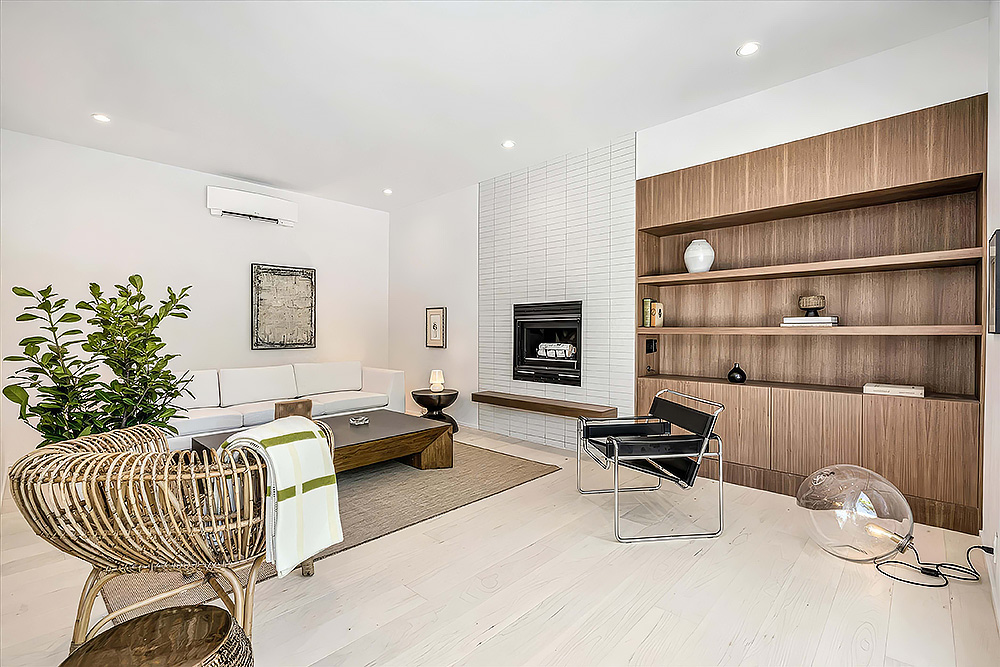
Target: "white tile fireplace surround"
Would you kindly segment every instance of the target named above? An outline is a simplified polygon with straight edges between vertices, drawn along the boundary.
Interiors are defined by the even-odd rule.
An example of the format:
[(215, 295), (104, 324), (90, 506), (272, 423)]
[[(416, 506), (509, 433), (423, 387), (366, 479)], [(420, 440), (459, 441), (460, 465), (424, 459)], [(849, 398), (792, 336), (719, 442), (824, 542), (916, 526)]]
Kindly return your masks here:
[[(634, 385), (634, 336), (633, 309), (635, 270), (635, 137), (628, 135), (599, 148), (558, 158), (535, 167), (480, 182), (479, 211), (479, 389), (578, 401), (616, 406), (621, 414), (632, 414)], [(578, 387), (513, 380), (513, 305), (524, 303), (582, 300), (582, 386)], [(576, 421), (566, 418), (479, 405), (479, 428), (543, 444), (569, 448), (575, 446)]]

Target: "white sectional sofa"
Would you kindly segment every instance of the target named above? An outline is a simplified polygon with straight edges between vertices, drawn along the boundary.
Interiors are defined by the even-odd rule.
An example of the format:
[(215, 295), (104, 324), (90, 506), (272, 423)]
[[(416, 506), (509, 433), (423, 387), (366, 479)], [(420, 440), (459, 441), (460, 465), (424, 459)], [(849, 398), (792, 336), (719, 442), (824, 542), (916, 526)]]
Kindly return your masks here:
[(168, 440), (172, 449), (188, 449), (192, 436), (253, 426), (273, 420), (274, 402), (298, 398), (310, 398), (313, 402), (313, 416), (318, 417), (372, 410), (382, 408), (401, 412), (405, 411), (404, 371), (364, 367), (357, 361), (310, 363), (277, 366), (194, 371), (192, 382), (187, 386), (193, 397), (185, 395), (176, 402), (185, 410), (170, 422), (179, 432)]

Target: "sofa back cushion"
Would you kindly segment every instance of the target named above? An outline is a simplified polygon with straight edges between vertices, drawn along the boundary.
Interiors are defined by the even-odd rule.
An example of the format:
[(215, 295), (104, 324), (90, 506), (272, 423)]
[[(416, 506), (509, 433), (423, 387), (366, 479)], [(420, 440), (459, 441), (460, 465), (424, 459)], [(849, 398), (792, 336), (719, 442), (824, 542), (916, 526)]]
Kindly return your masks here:
[(294, 371), (291, 365), (259, 367), (233, 369), (223, 369), (219, 371), (219, 379), (222, 407), (269, 400), (292, 398), (296, 396), (296, 385)]
[(360, 361), (348, 361), (344, 362), (308, 363), (294, 364), (295, 376), (299, 396), (306, 396), (337, 391), (356, 391), (362, 389), (362, 366)]
[(191, 372), (192, 381), (186, 387), (194, 396), (190, 396), (185, 393), (175, 401), (176, 405), (186, 409), (210, 407), (219, 407), (220, 401), (219, 376), (217, 370), (212, 369), (208, 370), (196, 371)]

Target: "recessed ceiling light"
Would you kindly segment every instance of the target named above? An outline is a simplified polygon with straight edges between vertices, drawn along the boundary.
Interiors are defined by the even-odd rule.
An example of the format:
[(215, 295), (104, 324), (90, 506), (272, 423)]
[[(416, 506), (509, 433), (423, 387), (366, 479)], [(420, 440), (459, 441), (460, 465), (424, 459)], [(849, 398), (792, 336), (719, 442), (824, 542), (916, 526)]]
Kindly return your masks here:
[(741, 46), (736, 50), (736, 54), (742, 57), (746, 57), (750, 56), (754, 54), (759, 50), (760, 46), (759, 42), (747, 42)]
[(501, 144), (503, 148), (507, 149), (511, 149), (515, 146), (515, 142), (512, 140), (505, 140)]
[(388, 196), (393, 194), (393, 193), (392, 189), (387, 188), (382, 191), (384, 195)]
[(100, 113), (94, 113), (91, 117), (96, 121), (104, 123), (107, 123), (111, 121), (111, 118), (104, 114)]

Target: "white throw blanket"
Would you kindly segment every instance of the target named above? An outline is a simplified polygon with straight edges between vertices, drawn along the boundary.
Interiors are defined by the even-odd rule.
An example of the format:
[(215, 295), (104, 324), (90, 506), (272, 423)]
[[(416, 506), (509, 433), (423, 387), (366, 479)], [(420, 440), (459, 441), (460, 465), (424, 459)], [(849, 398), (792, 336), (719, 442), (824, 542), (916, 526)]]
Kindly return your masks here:
[(260, 452), (267, 462), (268, 488), (265, 506), (266, 536), (266, 560), (274, 564), (279, 577), (285, 576), (305, 560), (343, 540), (336, 478), (330, 447), (322, 430), (310, 419), (299, 416), (290, 416), (243, 431), (230, 437), (221, 447), (230, 449), (245, 448)]

